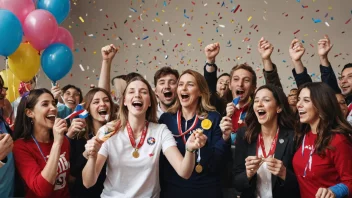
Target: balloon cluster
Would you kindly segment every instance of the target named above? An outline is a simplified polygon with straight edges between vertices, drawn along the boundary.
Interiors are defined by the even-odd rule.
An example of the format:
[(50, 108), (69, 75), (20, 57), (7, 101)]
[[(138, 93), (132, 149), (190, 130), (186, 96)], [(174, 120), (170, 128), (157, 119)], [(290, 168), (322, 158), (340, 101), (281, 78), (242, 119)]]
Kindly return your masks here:
[[(70, 9), (70, 0), (0, 0), (0, 55), (8, 58), (8, 64), (11, 72), (2, 72), (1, 74), (13, 74), (17, 79), (7, 82), (8, 91), (19, 89), (11, 89), (10, 86), (18, 86), (20, 81), (27, 82), (31, 80), (38, 73), (41, 64), (44, 72), (51, 81), (55, 82), (61, 79), (71, 70), (73, 62), (73, 56), (72, 52), (74, 45), (73, 37), (69, 31), (64, 28), (59, 26), (68, 16)], [(8, 79), (8, 77), (2, 75), (2, 77)]]

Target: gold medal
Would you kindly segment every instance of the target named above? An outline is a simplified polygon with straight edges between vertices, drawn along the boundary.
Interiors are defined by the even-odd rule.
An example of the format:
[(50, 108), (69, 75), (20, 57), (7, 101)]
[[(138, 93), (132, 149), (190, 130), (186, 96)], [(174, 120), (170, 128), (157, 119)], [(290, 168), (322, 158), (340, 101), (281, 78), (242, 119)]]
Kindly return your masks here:
[(201, 123), (201, 127), (206, 130), (210, 129), (212, 125), (212, 122), (208, 119), (204, 119)]
[(139, 154), (138, 149), (135, 149), (132, 154), (133, 157), (135, 158), (139, 158)]
[(197, 173), (201, 173), (203, 169), (203, 168), (198, 162), (198, 165), (196, 165), (195, 169)]

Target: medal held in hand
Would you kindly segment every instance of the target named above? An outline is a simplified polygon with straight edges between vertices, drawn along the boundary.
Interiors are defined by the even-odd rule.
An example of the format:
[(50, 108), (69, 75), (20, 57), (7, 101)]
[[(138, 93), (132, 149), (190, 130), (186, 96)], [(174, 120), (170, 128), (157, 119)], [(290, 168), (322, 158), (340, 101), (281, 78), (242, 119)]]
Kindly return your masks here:
[(132, 156), (135, 158), (139, 158), (140, 155), (138, 151), (142, 146), (146, 137), (147, 132), (148, 128), (148, 122), (146, 122), (145, 127), (142, 131), (141, 138), (137, 146), (135, 140), (133, 136), (133, 131), (129, 123), (128, 121), (126, 126), (127, 128), (128, 134), (131, 144), (134, 149)]

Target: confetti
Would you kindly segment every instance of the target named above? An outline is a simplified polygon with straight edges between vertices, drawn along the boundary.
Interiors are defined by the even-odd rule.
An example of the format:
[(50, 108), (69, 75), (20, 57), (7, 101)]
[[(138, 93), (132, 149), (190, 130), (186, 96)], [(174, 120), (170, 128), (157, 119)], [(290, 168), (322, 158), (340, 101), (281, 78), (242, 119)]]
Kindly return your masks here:
[(165, 55), (165, 59), (168, 59), (168, 55)]
[(296, 34), (301, 31), (299, 30), (298, 30), (293, 33)]
[(330, 26), (328, 22), (325, 22), (326, 26), (329, 27)]
[(82, 64), (79, 64), (80, 67), (82, 71), (85, 71), (84, 66), (83, 68)]
[(133, 8), (129, 8), (130, 10), (131, 11), (136, 13), (138, 11)]
[(80, 19), (83, 24), (84, 22), (84, 20), (80, 15), (79, 19)]
[(225, 25), (219, 24), (219, 27), (224, 28), (225, 28)]
[(149, 36), (145, 36), (142, 40), (145, 40), (149, 38)]
[(351, 21), (351, 18), (349, 19), (344, 23), (347, 24)]
[(163, 36), (163, 33), (159, 32), (160, 35)]
[(319, 19), (315, 19), (313, 18), (311, 19), (315, 22), (313, 23), (320, 23), (322, 21)]
[(248, 19), (248, 23), (252, 18), (252, 17), (251, 15)]
[(164, 1), (163, 6), (166, 7), (167, 5), (166, 1)]

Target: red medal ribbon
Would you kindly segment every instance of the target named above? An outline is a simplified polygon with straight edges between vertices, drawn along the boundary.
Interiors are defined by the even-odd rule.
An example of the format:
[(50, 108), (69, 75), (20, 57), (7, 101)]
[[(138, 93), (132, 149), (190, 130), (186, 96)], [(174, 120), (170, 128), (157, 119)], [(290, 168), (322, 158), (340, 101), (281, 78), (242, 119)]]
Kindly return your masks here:
[(136, 144), (135, 140), (133, 136), (133, 131), (129, 123), (128, 121), (126, 125), (128, 133), (128, 134), (132, 147), (138, 150), (139, 149), (141, 148), (144, 143), (144, 139), (145, 140), (148, 128), (148, 124), (150, 124), (146, 121), (145, 127), (142, 131), (141, 139), (140, 140), (137, 146), (136, 145)]
[(278, 129), (276, 134), (273, 140), (272, 141), (271, 147), (269, 151), (268, 155), (266, 155), (266, 152), (263, 138), (260, 132), (258, 135), (257, 150), (257, 156), (260, 157), (258, 156), (259, 152), (259, 146), (261, 147), (264, 159), (265, 158), (269, 157), (267, 156), (272, 156), (275, 152), (276, 147), (277, 143), (278, 133), (279, 133), (279, 129)]
[(182, 131), (181, 124), (181, 112), (182, 111), (178, 110), (177, 115), (177, 122), (179, 135), (174, 135), (174, 137), (182, 137), (184, 144), (186, 144), (186, 142), (185, 135), (187, 134), (195, 128), (197, 124), (199, 119), (197, 114), (195, 118), (195, 119), (192, 125), (189, 129), (184, 132)]

